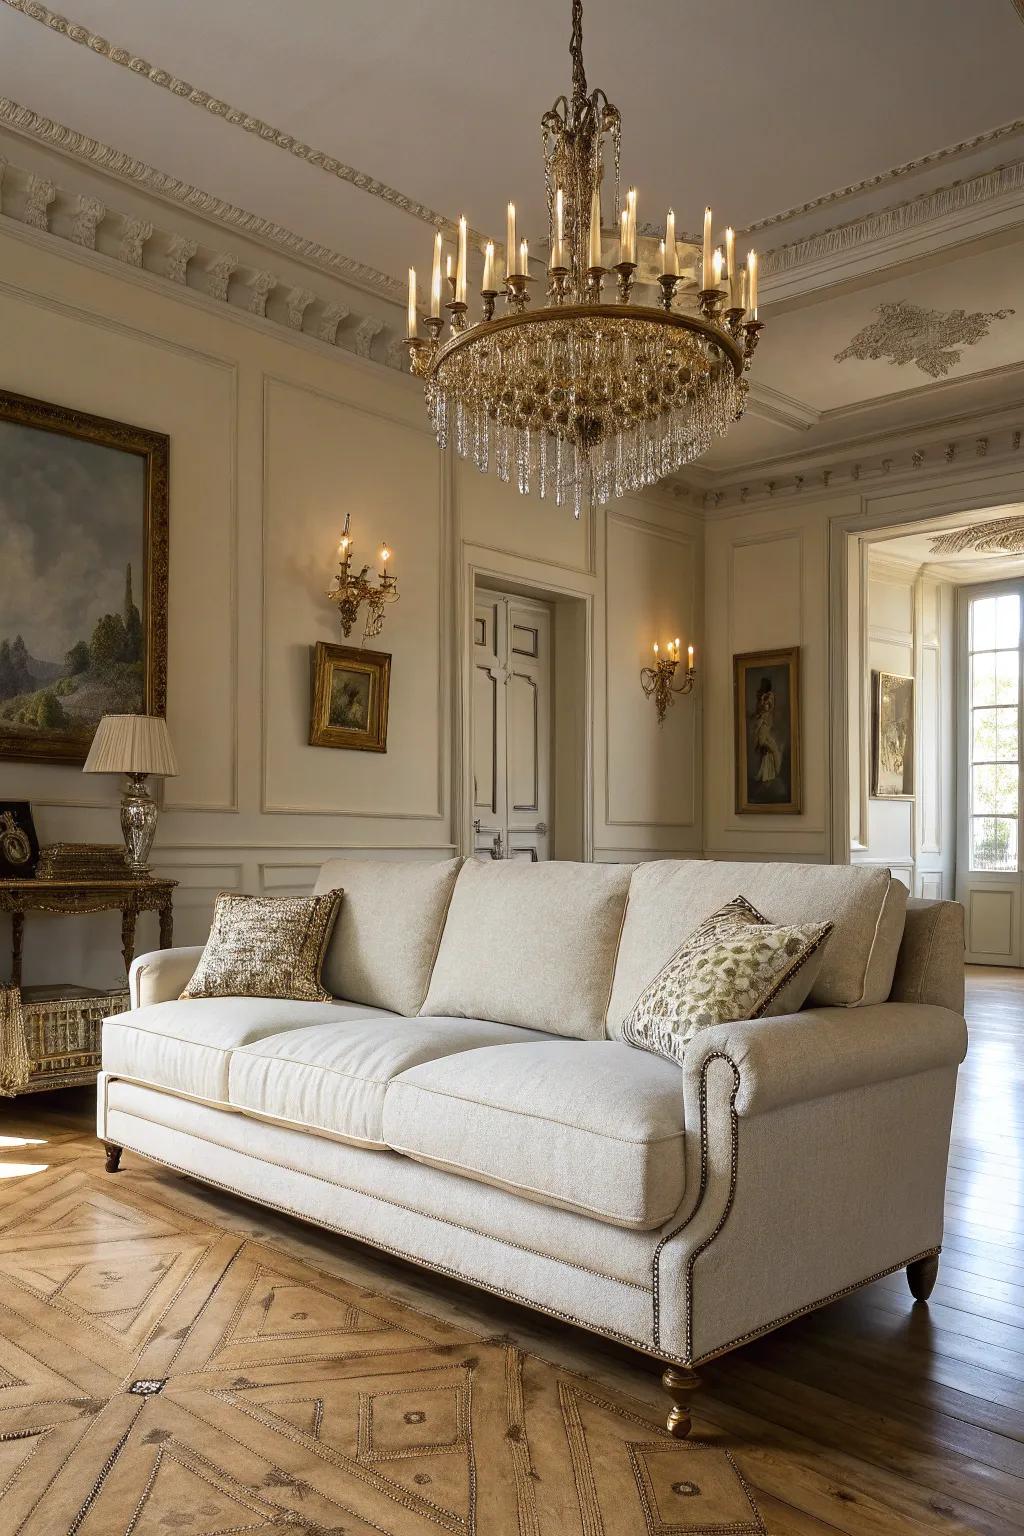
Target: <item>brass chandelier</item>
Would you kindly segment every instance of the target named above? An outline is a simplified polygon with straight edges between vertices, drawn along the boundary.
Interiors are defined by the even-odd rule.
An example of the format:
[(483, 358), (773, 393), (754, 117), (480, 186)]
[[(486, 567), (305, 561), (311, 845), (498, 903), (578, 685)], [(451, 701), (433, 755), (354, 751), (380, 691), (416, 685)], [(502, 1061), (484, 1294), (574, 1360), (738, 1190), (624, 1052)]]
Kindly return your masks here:
[[(516, 244), (515, 207), (508, 205), (503, 284), (496, 277), (495, 242), (485, 243), (480, 320), (468, 320), (467, 221), (460, 217), (456, 271), (449, 271), (448, 335), (442, 315), (442, 234), (436, 233), (426, 338), (420, 335), (415, 270), (410, 269), (408, 338), (412, 372), (424, 381), (427, 408), (441, 449), (451, 442), (460, 456), (516, 485), (517, 491), (572, 504), (577, 518), (586, 502), (599, 503), (652, 484), (703, 454), (742, 413), (747, 386), (743, 376), (759, 339), (756, 253), (749, 252), (745, 271), (737, 267), (733, 231), (726, 231), (725, 250), (712, 250), (711, 210), (705, 209), (703, 248), (683, 241), (684, 263), (701, 256), (699, 280), (684, 273), (671, 210), (656, 264), (637, 258), (651, 242), (638, 239), (636, 189), (619, 208), (620, 114), (599, 88), (588, 94), (582, 51), (582, 0), (572, 0), (572, 96), (561, 96), (541, 119), (550, 238), (545, 303), (531, 307), (528, 243)], [(606, 140), (611, 142), (614, 167), (615, 238), (606, 238), (600, 212)], [(633, 302), (633, 283), (655, 278), (661, 291), (656, 303)], [(696, 308), (675, 307), (678, 297), (696, 294)], [(614, 271), (616, 293), (606, 299), (603, 287)], [(499, 294), (506, 312), (494, 314)]]

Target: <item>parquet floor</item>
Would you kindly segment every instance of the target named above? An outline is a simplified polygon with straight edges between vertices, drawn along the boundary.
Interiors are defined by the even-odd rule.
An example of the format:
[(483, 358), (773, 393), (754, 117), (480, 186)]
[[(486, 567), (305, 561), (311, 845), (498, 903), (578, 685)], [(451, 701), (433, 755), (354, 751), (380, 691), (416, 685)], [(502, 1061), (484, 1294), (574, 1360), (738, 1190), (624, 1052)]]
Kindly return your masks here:
[[(111, 1497), (76, 1507), (64, 1484), (64, 1498), (27, 1514), (3, 1488), (26, 1446), (6, 1433), (4, 1399), (20, 1391), (0, 1364), (0, 1536), (227, 1536), (232, 1531), (344, 1532), (345, 1536), (447, 1531), (495, 1536), (684, 1536), (684, 1533), (758, 1530), (775, 1536), (1024, 1536), (1024, 972), (972, 969), (967, 983), (971, 1049), (960, 1075), (939, 1280), (928, 1307), (912, 1307), (903, 1274), (890, 1277), (713, 1364), (695, 1408), (695, 1448), (711, 1452), (700, 1475), (663, 1477), (655, 1448), (645, 1473), (620, 1474), (622, 1447), (636, 1440), (621, 1392), (661, 1415), (663, 1401), (652, 1364), (607, 1343), (125, 1158), (126, 1175), (102, 1176), (88, 1090), (0, 1103), (0, 1272), (4, 1266), (4, 1210), (24, 1200), (24, 1231), (40, 1250), (37, 1310), (43, 1315), (46, 1286), (78, 1287), (66, 1300), (94, 1307), (113, 1257), (125, 1257), (130, 1289), (106, 1324), (122, 1341), (81, 1359), (51, 1327), (47, 1367), (96, 1404), (89, 1468), (106, 1465), (94, 1452), (106, 1434), (112, 1469), (103, 1482)], [(373, 1340), (386, 1349), (436, 1351), (444, 1340), (453, 1358), (470, 1358), (485, 1389), (490, 1356), (511, 1359), (499, 1397), (525, 1372), (525, 1398), (538, 1426), (530, 1457), (517, 1459), (523, 1496), (508, 1527), (508, 1509), (481, 1504), (487, 1476), (480, 1476), (475, 1505), (454, 1475), (449, 1450), (421, 1459), (415, 1409), (383, 1425), (400, 1456), (360, 1462), (360, 1445), (347, 1448), (347, 1505), (333, 1484), (304, 1491), (306, 1461), (296, 1461), (296, 1438), (330, 1424), (331, 1401), (355, 1392), (354, 1364), (308, 1368), (322, 1384), (296, 1389), (294, 1336), (258, 1364), (274, 1378), (255, 1377), (252, 1340), (315, 1327), (323, 1334), (366, 1329), (368, 1311), (390, 1336)], [(129, 1248), (115, 1255), (107, 1211), (91, 1255), (89, 1222), (76, 1231), (82, 1197), (67, 1180), (121, 1199), (169, 1230), (150, 1232), (160, 1252), (145, 1275), (132, 1272)], [(192, 1316), (172, 1278), (188, 1249), (200, 1278), (227, 1250), (237, 1257), (211, 1303)], [(147, 1430), (130, 1439), (140, 1399), (111, 1390), (129, 1367), (178, 1384), (145, 1404)], [(480, 1468), (508, 1457), (508, 1424), (481, 1424)], [(162, 1289), (179, 1297), (156, 1340), (143, 1324)], [(212, 1487), (207, 1464), (175, 1457), (175, 1446), (186, 1441), (231, 1475)], [(78, 1242), (82, 1267), (72, 1277), (46, 1253)], [(584, 1376), (584, 1437), (566, 1406)], [(243, 1450), (231, 1438), (230, 1412), (246, 1421)], [(383, 1506), (367, 1503), (374, 1476), (386, 1483)], [(0, 1336), (10, 1296), (0, 1273)], [(448, 1439), (459, 1439), (459, 1387)], [(652, 1496), (645, 1506), (630, 1495), (644, 1483)], [(224, 1395), (250, 1394), (245, 1412)]]

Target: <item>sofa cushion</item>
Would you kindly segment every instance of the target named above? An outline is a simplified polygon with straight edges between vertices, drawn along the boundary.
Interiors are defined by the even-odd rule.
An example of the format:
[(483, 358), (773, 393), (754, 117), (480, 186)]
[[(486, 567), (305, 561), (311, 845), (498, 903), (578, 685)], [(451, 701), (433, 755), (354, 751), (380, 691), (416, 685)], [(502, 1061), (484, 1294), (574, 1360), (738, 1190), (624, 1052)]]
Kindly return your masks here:
[(423, 1013), (492, 1019), (578, 1039), (602, 1039), (615, 956), (632, 866), (556, 862), (535, 864), (512, 861), (467, 861), (456, 882)]
[(387, 1018), (378, 1009), (339, 1003), (318, 1003), (244, 997), (165, 1001), (111, 1017), (103, 1022), (102, 1069), (118, 1076), (215, 1103), (228, 1103), (228, 1064), (232, 1050), (269, 1035), (358, 1018)]
[(232, 1053), (229, 1070), (229, 1099), (232, 1106), (245, 1112), (306, 1127), (315, 1133), (333, 1136), (365, 1146), (384, 1149), (382, 1115), (386, 1089), (393, 1077), (409, 1068), (480, 1047), (501, 1047), (545, 1038), (535, 1033), (488, 1021), (457, 1019), (403, 1019), (391, 1017), (340, 1021), (265, 1037)]
[(741, 893), (774, 924), (831, 921), (834, 926), (809, 998), (811, 1004), (846, 1006), (881, 1002), (888, 998), (903, 930), (907, 889), (884, 868), (773, 863), (698, 861), (656, 861), (637, 866), (632, 878), (608, 1014), (608, 1035), (620, 1038), (624, 1021), (642, 992), (674, 954), (687, 936), (722, 904)]
[(406, 1155), (536, 1200), (591, 1215), (611, 1224), (644, 1230), (660, 1226), (678, 1210), (684, 1187), (682, 1080), (678, 1066), (615, 1041), (548, 1041), (513, 1048), (482, 1048), (412, 1068), (393, 1080), (384, 1098), (383, 1135), (389, 1146)]
[(323, 865), (315, 885), (317, 895), (343, 886), (345, 895), (321, 972), (324, 986), (336, 997), (410, 1016), (417, 1014), (425, 997), (448, 906), (462, 859), (439, 862), (377, 861), (338, 858)]

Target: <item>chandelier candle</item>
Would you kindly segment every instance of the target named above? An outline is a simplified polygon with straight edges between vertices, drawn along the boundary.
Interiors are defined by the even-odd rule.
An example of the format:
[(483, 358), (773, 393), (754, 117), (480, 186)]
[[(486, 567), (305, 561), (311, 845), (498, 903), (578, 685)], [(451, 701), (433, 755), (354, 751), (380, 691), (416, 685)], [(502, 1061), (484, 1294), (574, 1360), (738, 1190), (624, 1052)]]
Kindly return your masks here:
[(439, 230), (435, 237), (431, 284), (431, 294), (430, 313), (432, 318), (439, 318), (441, 313), (441, 269), (442, 235)]
[[(527, 242), (516, 245), (515, 205), (507, 205), (504, 307), (495, 313), (493, 257), (485, 265), (482, 318), (466, 314), (466, 222), (460, 218), (455, 300), (447, 306), (450, 328), (428, 321), (426, 338), (409, 329), (411, 371), (423, 381), (427, 409), (439, 443), (514, 485), (519, 492), (571, 505), (575, 513), (654, 483), (702, 455), (742, 412), (748, 385), (744, 377), (762, 326), (731, 307), (723, 311), (721, 252), (714, 282), (710, 208), (705, 211), (703, 289), (681, 274), (673, 209), (669, 211), (658, 299), (650, 296), (651, 276), (640, 277), (648, 296), (633, 302), (638, 247), (636, 187), (630, 187), (622, 207), (618, 179), (621, 115), (601, 89), (589, 90), (583, 61), (581, 0), (571, 0), (571, 94), (562, 95), (541, 118), (546, 195), (550, 214), (549, 281), (531, 302)], [(616, 296), (603, 301), (602, 190), (609, 224), (619, 234)]]
[(418, 335), (418, 325), (415, 269), (410, 266), (409, 271), (408, 316), (408, 330), (407, 334), (409, 339), (415, 339)]
[(725, 274), (728, 286), (729, 308), (735, 307), (737, 291), (736, 280), (735, 247), (735, 234), (732, 227), (727, 227), (725, 234)]

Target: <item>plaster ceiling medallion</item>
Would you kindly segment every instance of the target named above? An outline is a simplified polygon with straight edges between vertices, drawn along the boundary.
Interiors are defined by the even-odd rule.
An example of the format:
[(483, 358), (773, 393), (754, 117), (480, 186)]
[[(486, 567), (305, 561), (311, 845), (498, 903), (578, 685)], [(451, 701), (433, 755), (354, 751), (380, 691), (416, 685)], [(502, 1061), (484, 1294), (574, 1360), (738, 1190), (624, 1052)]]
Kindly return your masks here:
[(878, 320), (858, 332), (847, 347), (835, 355), (836, 363), (852, 358), (862, 360), (877, 360), (885, 358), (899, 367), (911, 361), (923, 372), (935, 379), (946, 376), (961, 360), (960, 347), (974, 345), (988, 336), (991, 322), (1005, 319), (1016, 312), (1010, 307), (994, 311), (969, 313), (961, 309), (945, 312), (898, 301), (879, 305), (876, 311)]
[(931, 545), (931, 554), (957, 554), (972, 551), (980, 554), (1003, 555), (1024, 555), (1024, 516), (1019, 515), (980, 523), (944, 534), (934, 539)]
[[(427, 407), (440, 445), (514, 483), (521, 494), (551, 495), (559, 507), (571, 499), (577, 518), (586, 502), (598, 503), (657, 482), (704, 453), (741, 414), (748, 385), (743, 376), (758, 340), (757, 257), (750, 251), (746, 272), (737, 266), (734, 232), (726, 230), (725, 251), (712, 249), (711, 209), (705, 210), (703, 247), (677, 243), (674, 212), (668, 211), (664, 241), (637, 242), (637, 191), (631, 187), (621, 208), (619, 199), (620, 113), (600, 88), (589, 93), (582, 55), (582, 0), (572, 0), (572, 95), (560, 97), (541, 119), (549, 226), (545, 304), (529, 308), (532, 283), (527, 242), (516, 243), (515, 206), (508, 204), (503, 282), (497, 277), (494, 242), (486, 242), (481, 287), (482, 319), (468, 321), (468, 226), (461, 218), (455, 273), (449, 255), (449, 334), (442, 338), (442, 234), (435, 237), (427, 339), (420, 337), (415, 271), (410, 268), (409, 339), (412, 372), (424, 380)], [(611, 142), (614, 175), (611, 220), (602, 220), (605, 141)], [(659, 285), (660, 299), (633, 300), (633, 286)], [(617, 279), (617, 300), (605, 300), (601, 289), (613, 269)], [(700, 259), (700, 280), (684, 275)], [(690, 303), (676, 308), (676, 289)], [(494, 317), (499, 293), (506, 312)]]

